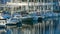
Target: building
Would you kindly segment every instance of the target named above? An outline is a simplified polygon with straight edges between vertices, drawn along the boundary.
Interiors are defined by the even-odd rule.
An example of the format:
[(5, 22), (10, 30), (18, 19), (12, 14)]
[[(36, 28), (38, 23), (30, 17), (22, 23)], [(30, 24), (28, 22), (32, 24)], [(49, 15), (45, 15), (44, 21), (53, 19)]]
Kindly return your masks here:
[[(0, 0), (1, 1), (1, 4), (4, 4), (4, 6), (8, 5), (7, 9), (5, 9), (11, 11), (11, 8), (10, 8), (10, 10), (8, 9), (9, 7), (13, 7), (15, 5), (14, 9), (12, 8), (13, 9), (13, 11), (21, 12), (20, 11), (34, 12), (34, 11), (38, 11), (39, 12), (53, 11), (53, 10), (56, 11), (59, 10), (59, 0)], [(5, 3), (5, 4), (4, 3)], [(2, 6), (2, 5), (1, 6)], [(18, 5), (18, 6), (17, 5)]]

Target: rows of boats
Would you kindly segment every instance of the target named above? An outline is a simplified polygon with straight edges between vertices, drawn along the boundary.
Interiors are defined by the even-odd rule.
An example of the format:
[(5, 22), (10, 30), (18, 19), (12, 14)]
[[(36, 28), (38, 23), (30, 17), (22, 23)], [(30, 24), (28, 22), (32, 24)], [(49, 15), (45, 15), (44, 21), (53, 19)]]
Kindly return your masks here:
[(32, 13), (28, 14), (30, 13), (21, 14), (23, 13), (19, 14), (21, 13), (16, 13), (11, 16), (11, 14), (7, 14), (1, 13), (0, 17), (1, 15), (1, 19), (2, 18), (7, 20), (7, 22), (11, 20), (14, 22), (15, 21), (16, 22), (20, 20), (21, 21), (23, 19), (32, 18), (34, 20), (38, 20), (38, 18), (45, 19), (43, 18), (48, 18), (59, 17), (60, 15), (60, 13), (48, 12), (42, 13), (44, 12), (39, 13), (41, 12), (34, 12)]
[[(39, 12), (27, 13), (22, 14), (24, 13), (16, 13), (12, 15), (10, 14), (1, 12), (0, 15), (0, 29), (1, 33), (2, 31), (6, 32), (6, 29), (11, 28), (13, 28), (20, 27), (18, 28), (25, 27), (33, 26), (34, 24), (43, 23), (45, 21), (52, 20), (56, 20), (54, 19), (59, 18), (60, 14), (60, 13), (48, 12), (42, 13), (44, 12), (41, 13)], [(55, 23), (52, 25), (56, 26), (58, 24)], [(47, 26), (49, 25), (47, 24), (51, 24), (47, 22), (46, 25), (47, 23), (46, 27)], [(29, 26), (27, 26), (27, 25), (28, 25)]]

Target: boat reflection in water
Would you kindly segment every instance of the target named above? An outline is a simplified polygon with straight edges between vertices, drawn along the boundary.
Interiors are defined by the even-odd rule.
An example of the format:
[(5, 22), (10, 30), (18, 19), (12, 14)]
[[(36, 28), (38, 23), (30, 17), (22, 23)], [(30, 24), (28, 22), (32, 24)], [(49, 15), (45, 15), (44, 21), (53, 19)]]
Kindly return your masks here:
[[(17, 25), (12, 25), (14, 26), (7, 27), (7, 34), (56, 34), (59, 30), (58, 31), (58, 27), (60, 23), (59, 19), (60, 21), (60, 17), (54, 17), (56, 18), (51, 17), (53, 18), (47, 18), (41, 19), (41, 18), (36, 21), (38, 22), (35, 21), (34, 23), (34, 19), (33, 21), (31, 17), (30, 20), (32, 21), (29, 21), (29, 19), (25, 19), (24, 21), (24, 19), (20, 22), (19, 23), (21, 24), (20, 27), (17, 27)], [(22, 25), (21, 23), (22, 21)], [(36, 23), (35, 24), (35, 22), (36, 22)], [(59, 33), (58, 32), (58, 34), (59, 34)]]

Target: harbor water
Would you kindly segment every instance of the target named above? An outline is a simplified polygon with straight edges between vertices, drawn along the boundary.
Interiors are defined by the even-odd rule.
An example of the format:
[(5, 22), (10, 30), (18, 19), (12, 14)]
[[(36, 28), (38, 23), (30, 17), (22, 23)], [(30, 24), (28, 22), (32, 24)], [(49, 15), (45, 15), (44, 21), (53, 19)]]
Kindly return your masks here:
[(36, 23), (32, 25), (28, 26), (30, 25), (20, 27), (19, 29), (19, 27), (11, 28), (7, 28), (6, 31), (7, 31), (6, 34), (58, 34), (56, 33), (60, 34), (60, 27), (59, 29), (60, 23), (60, 17), (57, 17), (53, 18), (46, 18), (41, 21), (43, 22), (37, 23)]

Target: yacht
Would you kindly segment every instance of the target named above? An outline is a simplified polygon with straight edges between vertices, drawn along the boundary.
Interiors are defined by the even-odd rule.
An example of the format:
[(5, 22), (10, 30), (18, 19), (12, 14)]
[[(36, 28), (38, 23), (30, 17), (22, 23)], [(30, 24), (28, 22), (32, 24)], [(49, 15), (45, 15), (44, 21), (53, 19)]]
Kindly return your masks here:
[(6, 22), (7, 24), (6, 18), (5, 20), (2, 16), (2, 12), (0, 12), (0, 34), (2, 32), (6, 32)]
[(17, 26), (19, 22), (20, 21), (16, 18), (11, 18), (7, 20), (7, 25), (6, 23), (7, 28), (10, 28), (17, 27)]
[(0, 12), (0, 25), (1, 25), (5, 26), (7, 22), (6, 23), (6, 19), (4, 19), (3, 15), (2, 17), (2, 12)]

